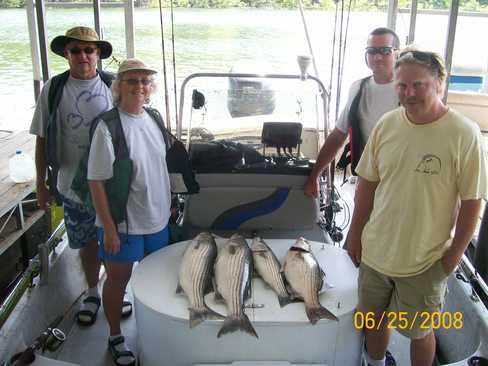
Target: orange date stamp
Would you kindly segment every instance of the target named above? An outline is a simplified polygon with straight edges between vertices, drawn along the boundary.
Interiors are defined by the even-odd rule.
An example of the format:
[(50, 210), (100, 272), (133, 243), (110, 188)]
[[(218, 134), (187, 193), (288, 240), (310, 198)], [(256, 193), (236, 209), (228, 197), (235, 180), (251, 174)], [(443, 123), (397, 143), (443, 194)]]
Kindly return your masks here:
[(425, 311), (421, 312), (416, 312), (411, 315), (406, 311), (384, 311), (375, 316), (375, 312), (363, 312), (357, 311), (354, 315), (353, 324), (356, 329), (379, 330), (384, 322), (386, 328), (391, 329), (409, 330), (414, 329), (461, 329), (463, 326), (463, 315), (461, 311), (451, 312), (441, 312), (443, 311), (429, 312)]

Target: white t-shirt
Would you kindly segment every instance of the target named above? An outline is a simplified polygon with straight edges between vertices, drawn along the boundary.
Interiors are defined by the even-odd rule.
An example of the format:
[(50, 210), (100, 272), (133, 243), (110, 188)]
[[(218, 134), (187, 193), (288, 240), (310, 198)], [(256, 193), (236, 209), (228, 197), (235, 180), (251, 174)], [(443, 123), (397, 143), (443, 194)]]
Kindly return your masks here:
[[(382, 115), (398, 107), (399, 103), (397, 95), (395, 91), (395, 86), (393, 81), (386, 84), (377, 84), (372, 76), (365, 83), (360, 100), (358, 112), (360, 120), (360, 128), (364, 142), (366, 142), (372, 130)], [(359, 91), (361, 80), (356, 80), (351, 86), (346, 106), (341, 113), (336, 123), (336, 127), (343, 133), (347, 133), (351, 123), (348, 119), (349, 111), (353, 100)]]
[[(89, 80), (79, 80), (69, 76), (63, 90), (62, 97), (57, 112), (57, 122), (59, 127), (58, 136), (61, 150), (58, 155), (60, 159), (60, 167), (58, 175), (57, 189), (64, 196), (76, 202), (81, 202), (77, 195), (70, 188), (80, 160), (89, 146), (89, 131), (91, 123), (100, 113), (112, 108), (112, 96), (110, 90), (98, 75), (94, 78)], [(49, 113), (48, 108), (49, 89), (51, 84), (48, 80), (42, 91), (37, 104), (30, 129), (30, 133), (42, 137), (46, 136)]]
[[(126, 113), (119, 108), (122, 127), (128, 146), (129, 156), (133, 163), (133, 171), (127, 206), (128, 228), (128, 233), (136, 235), (151, 234), (160, 231), (167, 225), (170, 215), (171, 195), (169, 177), (166, 162), (166, 145), (162, 134), (156, 123), (145, 111), (138, 115)], [(111, 135), (105, 123), (101, 120), (94, 132), (89, 155), (87, 176), (89, 180), (106, 180), (113, 177), (113, 165), (115, 158)], [(118, 232), (127, 233), (126, 222), (121, 222), (118, 227)], [(102, 227), (101, 221), (97, 214), (96, 225)]]

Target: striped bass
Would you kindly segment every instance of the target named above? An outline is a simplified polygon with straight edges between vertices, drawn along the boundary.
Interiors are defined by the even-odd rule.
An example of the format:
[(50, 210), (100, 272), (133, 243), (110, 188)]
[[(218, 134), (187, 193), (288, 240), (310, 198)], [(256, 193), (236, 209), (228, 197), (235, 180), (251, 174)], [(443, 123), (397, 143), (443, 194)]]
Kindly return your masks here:
[(275, 291), (278, 296), (278, 300), (281, 307), (285, 306), (291, 302), (291, 298), (287, 291), (281, 270), (281, 266), (276, 256), (271, 249), (262, 238), (257, 237), (253, 239), (251, 246), (251, 252), (252, 250), (254, 268), (261, 278)]
[(248, 317), (244, 312), (244, 301), (250, 297), (252, 268), (252, 255), (245, 238), (238, 234), (234, 234), (219, 251), (215, 265), (215, 290), (216, 300), (224, 300), (228, 310), (228, 315), (218, 333), (218, 338), (224, 334), (240, 330), (244, 331), (258, 338), (257, 334)]
[(190, 303), (189, 312), (190, 329), (194, 327), (206, 319), (222, 319), (225, 317), (209, 309), (204, 300), (204, 296), (212, 290), (212, 284), (211, 280), (214, 262), (217, 255), (217, 247), (213, 236), (207, 232), (202, 232), (191, 241), (185, 250), (180, 268), (178, 285), (176, 291), (178, 293), (184, 292), (188, 298)]
[(306, 313), (311, 323), (314, 324), (320, 319), (325, 318), (338, 321), (337, 317), (319, 303), (319, 292), (323, 285), (323, 279), (325, 275), (311, 251), (311, 247), (307, 240), (303, 238), (298, 238), (296, 242), (287, 252), (282, 270), (289, 285), (289, 292), (292, 297), (304, 300)]

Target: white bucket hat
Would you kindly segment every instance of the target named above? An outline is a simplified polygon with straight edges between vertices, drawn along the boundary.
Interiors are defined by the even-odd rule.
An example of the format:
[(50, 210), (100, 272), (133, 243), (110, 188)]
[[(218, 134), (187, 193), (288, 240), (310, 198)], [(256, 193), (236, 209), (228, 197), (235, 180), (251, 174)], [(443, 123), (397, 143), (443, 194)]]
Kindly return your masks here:
[(156, 69), (152, 68), (147, 65), (141, 60), (134, 58), (130, 59), (127, 59), (122, 62), (119, 66), (118, 70), (118, 74), (124, 73), (130, 71), (145, 71), (149, 73), (150, 74), (154, 74), (158, 72)]

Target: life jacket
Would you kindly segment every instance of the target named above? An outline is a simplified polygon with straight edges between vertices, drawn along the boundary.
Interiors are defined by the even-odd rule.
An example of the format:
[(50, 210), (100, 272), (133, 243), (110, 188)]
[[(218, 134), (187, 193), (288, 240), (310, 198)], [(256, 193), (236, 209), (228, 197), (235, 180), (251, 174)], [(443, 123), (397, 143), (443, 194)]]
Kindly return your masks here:
[[(119, 224), (127, 219), (126, 209), (130, 188), (132, 181), (133, 163), (129, 155), (129, 150), (123, 130), (118, 109), (114, 108), (97, 116), (90, 128), (90, 145), (95, 130), (101, 119), (105, 122), (112, 138), (115, 158), (113, 165), (113, 177), (104, 182), (105, 189), (110, 210), (114, 223)], [(176, 189), (172, 183), (172, 193), (192, 194), (199, 192), (199, 185), (196, 180), (190, 162), (188, 154), (182, 142), (180, 141), (165, 128), (163, 120), (159, 112), (155, 109), (144, 107), (145, 110), (155, 122), (161, 131), (166, 147), (166, 162), (171, 181), (184, 181), (184, 188)], [(71, 187), (86, 207), (93, 208), (92, 202), (87, 179), (87, 170), (89, 149), (81, 160)], [(172, 179), (179, 175), (183, 179)]]
[[(48, 96), (48, 119), (46, 137), (46, 145), (45, 145), (47, 169), (47, 183), (52, 196), (56, 197), (56, 201), (60, 204), (59, 192), (57, 190), (57, 177), (59, 169), (60, 153), (61, 153), (60, 142), (60, 135), (61, 131), (58, 125), (57, 116), (57, 110), (62, 97), (64, 87), (70, 75), (70, 71), (68, 70), (51, 78)], [(111, 84), (114, 79), (114, 75), (107, 72), (97, 70), (97, 72), (103, 82), (110, 88)]]
[(368, 76), (360, 81), (360, 86), (358, 92), (353, 99), (348, 114), (348, 119), (350, 126), (348, 130), (349, 140), (348, 144), (345, 147), (342, 155), (337, 164), (337, 168), (344, 169), (351, 163), (351, 171), (353, 175), (357, 175), (355, 170), (360, 159), (366, 143), (363, 138), (360, 127), (359, 106), (364, 87), (366, 83), (372, 76)]

